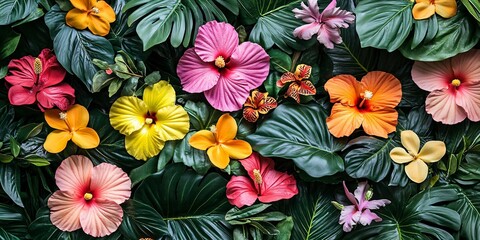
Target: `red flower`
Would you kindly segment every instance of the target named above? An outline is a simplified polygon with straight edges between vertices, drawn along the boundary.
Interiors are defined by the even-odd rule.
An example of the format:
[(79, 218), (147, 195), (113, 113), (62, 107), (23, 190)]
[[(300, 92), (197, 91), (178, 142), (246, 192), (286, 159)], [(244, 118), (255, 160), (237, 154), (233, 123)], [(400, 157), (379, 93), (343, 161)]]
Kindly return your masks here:
[(311, 74), (311, 66), (305, 65), (306, 64), (301, 64), (296, 67), (295, 73), (287, 72), (282, 75), (280, 80), (276, 83), (278, 87), (282, 87), (288, 83), (290, 83), (287, 91), (283, 97), (291, 97), (296, 100), (297, 103), (300, 103), (300, 94), (305, 96), (310, 95), (316, 95), (316, 89), (312, 82), (305, 79), (309, 79)]
[(254, 90), (248, 98), (244, 105), (243, 116), (247, 121), (251, 122), (255, 122), (259, 119), (259, 114), (266, 114), (272, 109), (277, 108), (277, 103), (274, 97), (268, 97), (268, 93), (264, 93), (257, 91), (259, 90)]
[(75, 101), (74, 89), (69, 85), (65, 83), (61, 83), (65, 77), (66, 73), (65, 69), (58, 62), (55, 55), (48, 49), (43, 49), (38, 57), (26, 56), (19, 59), (14, 59), (8, 64), (9, 75), (4, 78), (8, 83), (12, 85), (9, 89), (8, 94), (9, 101), (13, 105), (28, 105), (36, 102), (41, 111), (57, 107), (63, 111), (67, 110)]
[(273, 159), (261, 157), (258, 153), (254, 153), (247, 158), (242, 160), (239, 160), (247, 172), (249, 177), (243, 176), (233, 176), (227, 184), (226, 196), (231, 204), (239, 207), (252, 205), (257, 199), (261, 202), (266, 203), (277, 201), (283, 199), (289, 199), (298, 193), (298, 189), (296, 185), (296, 181), (294, 177), (285, 173), (279, 172), (274, 169), (274, 164)]

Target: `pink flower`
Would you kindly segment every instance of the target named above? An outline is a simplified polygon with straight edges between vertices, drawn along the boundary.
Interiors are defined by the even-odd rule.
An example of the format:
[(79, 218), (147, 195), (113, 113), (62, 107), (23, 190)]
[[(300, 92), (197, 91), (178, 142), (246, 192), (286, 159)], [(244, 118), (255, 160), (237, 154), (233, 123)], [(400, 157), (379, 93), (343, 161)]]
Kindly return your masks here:
[(307, 7), (302, 1), (301, 5), (303, 9), (293, 9), (295, 16), (308, 24), (299, 27), (294, 30), (293, 35), (301, 39), (308, 40), (315, 34), (317, 34), (317, 40), (327, 48), (331, 49), (334, 47), (333, 43), (339, 44), (342, 43), (342, 39), (340, 35), (340, 28), (348, 28), (348, 24), (353, 23), (355, 16), (350, 12), (336, 7), (336, 0), (334, 0), (326, 7), (322, 13), (320, 14), (317, 0), (308, 0), (309, 6)]
[(232, 176), (231, 180), (227, 183), (227, 189), (226, 194), (230, 203), (240, 208), (245, 205), (250, 206), (255, 202), (258, 197), (259, 202), (267, 203), (277, 201), (283, 199), (289, 199), (298, 193), (296, 182), (294, 177), (285, 173), (279, 172), (274, 169), (274, 164), (273, 159), (261, 157), (258, 153), (254, 153), (247, 158), (242, 160), (239, 160), (247, 172), (249, 177), (241, 176)]
[(369, 210), (377, 209), (390, 203), (390, 201), (386, 199), (374, 200), (370, 200), (373, 195), (372, 191), (370, 190), (367, 182), (360, 182), (357, 187), (353, 194), (349, 191), (344, 182), (343, 183), (344, 190), (348, 199), (353, 205), (343, 206), (340, 217), (339, 222), (341, 224), (343, 224), (343, 230), (346, 232), (350, 232), (352, 229), (358, 222), (365, 226), (370, 224), (373, 220), (377, 222), (383, 221), (379, 216)]
[(177, 72), (184, 90), (191, 93), (198, 93), (203, 92), (208, 102), (216, 109), (223, 111), (235, 111), (241, 109), (246, 100), (249, 95), (249, 91), (260, 86), (266, 78), (269, 72), (269, 57), (262, 47), (257, 44), (249, 42), (245, 42), (239, 45), (238, 35), (233, 26), (227, 23), (211, 21), (200, 27), (193, 48), (188, 49), (181, 58), (178, 64)]
[(59, 188), (48, 200), (48, 204), (51, 213), (50, 219), (54, 225), (63, 231), (73, 231), (82, 228), (85, 233), (95, 237), (102, 237), (108, 235), (117, 230), (122, 221), (123, 211), (120, 205), (122, 203), (130, 197), (131, 189), (131, 181), (125, 172), (112, 164), (102, 163), (94, 167), (92, 163), (87, 157), (79, 155), (74, 155), (64, 160), (57, 170), (55, 175), (56, 183)]
[(426, 100), (426, 109), (427, 113), (431, 114), (434, 120), (446, 124), (455, 124), (460, 122), (467, 118), (472, 121), (480, 121), (480, 50), (473, 49), (468, 52), (460, 54), (452, 58), (436, 62), (415, 62), (412, 69), (412, 80), (422, 89), (430, 92)]
[(9, 75), (4, 78), (8, 83), (12, 85), (9, 89), (8, 94), (9, 101), (13, 105), (28, 105), (36, 102), (41, 111), (57, 107), (63, 111), (73, 104), (75, 100), (74, 89), (69, 85), (65, 83), (60, 83), (64, 80), (66, 73), (65, 69), (59, 64), (55, 55), (48, 49), (43, 49), (38, 57), (26, 56), (19, 59), (14, 59), (8, 64)]

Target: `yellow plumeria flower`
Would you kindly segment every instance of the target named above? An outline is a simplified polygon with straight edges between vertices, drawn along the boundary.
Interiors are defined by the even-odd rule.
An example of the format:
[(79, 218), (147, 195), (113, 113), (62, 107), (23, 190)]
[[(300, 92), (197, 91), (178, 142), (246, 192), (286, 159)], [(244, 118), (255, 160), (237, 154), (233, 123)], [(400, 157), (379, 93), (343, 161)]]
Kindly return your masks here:
[(424, 181), (428, 174), (428, 167), (427, 163), (433, 163), (438, 161), (446, 154), (446, 147), (444, 142), (440, 141), (427, 141), (419, 152), (420, 146), (420, 140), (416, 133), (410, 130), (401, 131), (401, 139), (402, 145), (406, 148), (396, 147), (390, 151), (390, 156), (393, 161), (399, 164), (409, 163), (405, 167), (405, 171), (408, 177), (415, 183), (420, 183)]
[(111, 126), (122, 134), (126, 135), (125, 144), (127, 152), (139, 160), (146, 160), (151, 157), (155, 156), (164, 148), (165, 141), (181, 139), (185, 136), (189, 129), (189, 118), (187, 113), (181, 106), (175, 105), (175, 92), (172, 86), (166, 81), (160, 81), (152, 86), (146, 87), (143, 94), (143, 100), (132, 96), (124, 96), (117, 99), (113, 104), (109, 112)]
[(413, 8), (412, 12), (414, 19), (419, 20), (430, 18), (432, 16), (436, 13), (444, 18), (450, 18), (456, 15), (457, 7), (456, 0), (416, 0), (416, 3)]
[(234, 118), (227, 113), (221, 116), (217, 122), (216, 126), (212, 126), (210, 131), (204, 130), (199, 131), (190, 138), (189, 143), (192, 147), (202, 150), (207, 150), (207, 154), (213, 165), (221, 169), (225, 169), (228, 165), (230, 161), (230, 158), (237, 159), (242, 159), (246, 158), (252, 154), (252, 148), (248, 142), (241, 140), (236, 140), (234, 139), (237, 133), (238, 128)]

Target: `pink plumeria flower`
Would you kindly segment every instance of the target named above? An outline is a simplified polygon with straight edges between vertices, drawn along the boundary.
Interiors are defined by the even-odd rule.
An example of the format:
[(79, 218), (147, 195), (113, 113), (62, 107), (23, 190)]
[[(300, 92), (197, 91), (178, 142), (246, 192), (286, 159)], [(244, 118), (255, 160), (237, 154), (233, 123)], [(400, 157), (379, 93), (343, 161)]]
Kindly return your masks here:
[(4, 78), (11, 86), (8, 91), (8, 96), (9, 100), (12, 105), (28, 105), (36, 103), (41, 111), (57, 107), (63, 111), (67, 110), (75, 101), (74, 89), (66, 83), (62, 83), (66, 75), (66, 71), (57, 60), (56, 56), (48, 49), (43, 49), (38, 57), (26, 56), (19, 59), (11, 60), (8, 66), (9, 74)]
[(334, 48), (334, 43), (338, 44), (342, 43), (342, 39), (340, 35), (340, 28), (348, 28), (349, 24), (353, 23), (355, 16), (350, 12), (336, 7), (336, 0), (334, 0), (326, 7), (322, 13), (320, 14), (317, 0), (308, 0), (308, 6), (302, 2), (301, 5), (302, 9), (293, 9), (295, 16), (308, 24), (299, 27), (294, 30), (293, 35), (301, 39), (307, 40), (311, 39), (313, 35), (317, 34), (317, 40), (327, 48), (331, 49)]
[(370, 224), (373, 221), (379, 222), (383, 220), (379, 216), (369, 210), (378, 209), (381, 207), (391, 203), (388, 199), (370, 200), (373, 195), (372, 191), (369, 187), (368, 182), (360, 182), (357, 187), (353, 194), (349, 191), (344, 182), (343, 183), (344, 190), (348, 199), (353, 205), (342, 206), (340, 205), (342, 209), (339, 221), (340, 224), (343, 224), (343, 231), (347, 232), (351, 231), (353, 227), (359, 223), (365, 226)]
[(102, 237), (110, 234), (117, 230), (122, 221), (123, 211), (120, 205), (130, 197), (131, 191), (131, 181), (125, 172), (121, 169), (111, 164), (106, 163), (102, 163), (94, 167), (92, 163), (87, 157), (79, 155), (74, 155), (64, 160), (56, 171), (55, 179), (59, 190), (53, 193), (48, 200), (48, 206), (50, 209), (50, 219), (52, 223), (62, 231), (73, 231), (82, 228), (85, 233), (95, 237)]
[(445, 124), (455, 124), (460, 122), (467, 118), (472, 121), (480, 121), (480, 50), (473, 49), (468, 52), (459, 54), (454, 57), (442, 61), (432, 62), (415, 62), (411, 72), (413, 81), (422, 89), (430, 92), (426, 100), (426, 112), (430, 114), (435, 121)]
[(226, 187), (227, 189), (226, 194), (230, 203), (240, 208), (244, 206), (251, 206), (257, 199), (261, 202), (266, 203), (274, 202), (283, 199), (289, 199), (298, 194), (298, 190), (295, 178), (289, 174), (280, 172), (274, 169), (274, 164), (273, 159), (261, 157), (258, 153), (254, 153), (247, 158), (239, 161), (248, 173), (248, 177), (244, 176), (232, 176)]
[(233, 111), (240, 110), (248, 97), (250, 90), (257, 88), (264, 82), (269, 72), (269, 57), (263, 48), (257, 44), (249, 42), (244, 42), (238, 46), (239, 40), (238, 35), (233, 26), (227, 23), (211, 21), (200, 27), (193, 48), (188, 49), (181, 58), (178, 64), (177, 72), (184, 90), (190, 93), (199, 93), (203, 92), (208, 102), (216, 109), (223, 111)]

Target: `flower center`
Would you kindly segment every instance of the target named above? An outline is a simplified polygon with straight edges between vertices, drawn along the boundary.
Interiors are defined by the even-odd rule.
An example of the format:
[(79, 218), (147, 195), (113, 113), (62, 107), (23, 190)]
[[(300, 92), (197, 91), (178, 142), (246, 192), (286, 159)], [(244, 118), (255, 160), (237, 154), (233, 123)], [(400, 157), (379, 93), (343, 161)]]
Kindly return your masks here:
[(65, 112), (60, 112), (59, 114), (59, 118), (62, 120), (66, 120), (67, 118), (67, 113)]
[(153, 123), (153, 119), (152, 118), (148, 118), (148, 116), (145, 120), (145, 124), (149, 125)]
[(100, 13), (100, 11), (97, 7), (93, 7), (91, 10), (93, 13), (98, 14)]
[(258, 184), (262, 184), (262, 177), (259, 170), (258, 169), (254, 169), (253, 171), (254, 177), (254, 182)]
[(93, 194), (87, 192), (87, 193), (84, 194), (84, 199), (88, 201), (92, 199), (93, 198)]
[(224, 58), (222, 56), (218, 56), (215, 61), (215, 66), (219, 68), (224, 68), (226, 63), (225, 62)]
[(215, 134), (217, 129), (216, 130), (216, 125), (212, 125), (211, 127), (210, 125), (210, 131)]
[(40, 59), (39, 58), (35, 58), (34, 63), (34, 73), (36, 74), (40, 74), (42, 71), (42, 63)]
[(361, 95), (362, 100), (359, 105), (359, 108), (362, 108), (365, 102), (365, 100), (369, 100), (372, 99), (373, 95), (373, 92), (369, 91), (370, 90), (365, 90)]
[(456, 79), (452, 80), (451, 84), (456, 87), (460, 86), (461, 85), (461, 81), (459, 79)]

